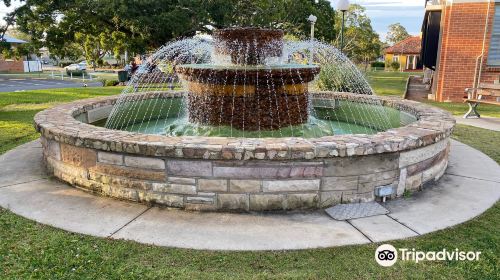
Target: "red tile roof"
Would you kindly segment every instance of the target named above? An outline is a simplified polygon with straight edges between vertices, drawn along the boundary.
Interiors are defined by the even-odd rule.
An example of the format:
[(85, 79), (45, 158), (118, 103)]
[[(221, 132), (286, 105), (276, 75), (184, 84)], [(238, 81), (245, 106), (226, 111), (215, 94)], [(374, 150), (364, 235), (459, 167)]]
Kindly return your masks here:
[(384, 53), (395, 54), (420, 54), (421, 50), (421, 40), (420, 36), (413, 36), (405, 39), (386, 49)]

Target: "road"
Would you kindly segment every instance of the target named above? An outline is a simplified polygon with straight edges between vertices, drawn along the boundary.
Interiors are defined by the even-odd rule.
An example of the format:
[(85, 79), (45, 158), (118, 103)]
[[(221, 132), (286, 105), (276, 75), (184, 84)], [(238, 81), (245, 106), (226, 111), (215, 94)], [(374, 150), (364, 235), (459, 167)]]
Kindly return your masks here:
[[(26, 91), (31, 90), (41, 89), (62, 88), (72, 88), (83, 87), (84, 82), (80, 81), (57, 80), (47, 79), (0, 79), (0, 92)], [(102, 86), (102, 82), (94, 81), (90, 82), (86, 81), (86, 84), (90, 87), (95, 87)]]

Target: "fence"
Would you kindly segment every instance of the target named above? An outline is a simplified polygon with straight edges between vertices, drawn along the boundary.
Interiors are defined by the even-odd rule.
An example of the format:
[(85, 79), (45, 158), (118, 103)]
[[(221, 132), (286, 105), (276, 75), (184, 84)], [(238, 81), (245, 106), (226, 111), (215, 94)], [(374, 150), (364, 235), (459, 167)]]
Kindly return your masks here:
[(40, 61), (23, 61), (23, 69), (25, 73), (32, 72), (39, 72), (43, 71), (42, 65)]

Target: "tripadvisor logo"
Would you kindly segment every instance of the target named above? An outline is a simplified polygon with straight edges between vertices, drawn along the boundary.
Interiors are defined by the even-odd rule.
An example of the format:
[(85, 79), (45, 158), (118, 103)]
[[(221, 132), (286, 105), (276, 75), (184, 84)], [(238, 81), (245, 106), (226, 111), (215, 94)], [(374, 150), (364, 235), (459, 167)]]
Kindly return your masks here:
[(375, 255), (375, 259), (378, 264), (382, 266), (387, 267), (391, 266), (395, 264), (397, 260), (397, 251), (395, 247), (389, 244), (384, 244), (380, 246), (376, 249)]
[(382, 266), (387, 267), (394, 265), (398, 259), (398, 254), (401, 261), (411, 261), (418, 263), (425, 260), (428, 261), (478, 261), (481, 253), (480, 251), (460, 251), (459, 249), (451, 250), (444, 249), (440, 251), (418, 251), (414, 249), (401, 248), (397, 249), (393, 246), (389, 244), (383, 244), (378, 247), (375, 252), (375, 259), (378, 264)]

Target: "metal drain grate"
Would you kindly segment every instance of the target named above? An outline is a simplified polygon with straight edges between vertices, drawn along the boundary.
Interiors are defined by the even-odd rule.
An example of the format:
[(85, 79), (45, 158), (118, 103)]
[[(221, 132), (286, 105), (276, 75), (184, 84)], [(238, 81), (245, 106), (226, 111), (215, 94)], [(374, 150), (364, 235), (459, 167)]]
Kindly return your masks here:
[(360, 218), (378, 215), (383, 215), (389, 213), (387, 209), (376, 202), (369, 202), (365, 203), (361, 203), (341, 204), (325, 209), (326, 213), (334, 219), (337, 220), (343, 220)]

